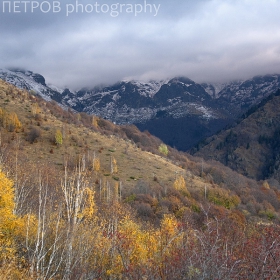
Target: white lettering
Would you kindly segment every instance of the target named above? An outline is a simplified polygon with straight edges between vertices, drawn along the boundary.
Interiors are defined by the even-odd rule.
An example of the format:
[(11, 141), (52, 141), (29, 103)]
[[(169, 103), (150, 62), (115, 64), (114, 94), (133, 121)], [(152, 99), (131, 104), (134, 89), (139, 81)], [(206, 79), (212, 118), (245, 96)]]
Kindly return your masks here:
[[(44, 1), (40, 4), (40, 8), (41, 12), (46, 13), (47, 13), (51, 10), (51, 6), (49, 2), (48, 1)], [(44, 10), (43, 7), (45, 4), (48, 6), (47, 10)]]
[(126, 13), (133, 13), (133, 6), (134, 5), (130, 4), (125, 5), (127, 6), (126, 11)]
[(101, 5), (97, 2), (94, 4), (96, 13), (100, 13), (100, 10), (98, 10), (98, 7)]
[(119, 14), (118, 10), (119, 6), (119, 3), (115, 4), (112, 4), (111, 6), (111, 10), (110, 15), (113, 17), (117, 17)]
[(58, 1), (54, 1), (53, 4), (53, 12), (55, 13), (59, 13), (61, 11), (60, 2)]
[(152, 13), (152, 5), (151, 4), (147, 4), (147, 1), (144, 1), (144, 10), (146, 14), (148, 6), (150, 10), (150, 13)]
[(84, 9), (83, 4), (79, 4), (78, 0), (77, 2), (76, 0), (76, 11), (74, 12), (78, 13), (79, 11), (79, 6), (81, 9), (81, 13), (83, 13)]
[(22, 1), (20, 2), (24, 4), (24, 13), (28, 12), (27, 11), (27, 4), (31, 2), (29, 1)]
[(3, 1), (2, 8), (4, 14), (6, 10), (5, 9), (5, 4), (8, 4), (9, 7), (8, 12), (11, 13), (11, 2), (9, 1)]
[[(85, 7), (86, 14), (87, 13), (92, 13), (94, 8), (94, 6), (90, 4), (87, 4)], [(88, 9), (89, 6), (90, 9)]]
[[(122, 4), (118, 2), (109, 4), (101, 4), (97, 1), (93, 4), (85, 4), (78, 2), (82, 0), (75, 0), (74, 4), (66, 4), (66, 17), (73, 13), (98, 13), (108, 14), (112, 17), (118, 17), (122, 13), (129, 13), (137, 16), (142, 13), (149, 13), (154, 15), (152, 16), (157, 16), (161, 7), (161, 4), (150, 4), (148, 0), (141, 0), (144, 2), (141, 4)], [(50, 1), (48, 0), (39, 1), (21, 0), (12, 1), (13, 0), (2, 1), (2, 9), (3, 13), (7, 12), (8, 13), (27, 13), (29, 12), (34, 13), (39, 8), (41, 13), (50, 13), (48, 12), (59, 13), (62, 9), (61, 4), (61, 0)]]
[(35, 8), (36, 10), (40, 5), (38, 1), (31, 1), (31, 11), (33, 14)]
[[(108, 13), (110, 8), (107, 4), (103, 4), (101, 7), (101, 12), (104, 13)], [(105, 6), (105, 10), (104, 8)]]
[(140, 4), (135, 4), (135, 16), (136, 16), (141, 13), (142, 13), (143, 9), (142, 5)]
[(161, 6), (161, 4), (157, 5), (159, 6), (157, 8), (155, 3), (154, 6), (156, 13), (155, 12), (154, 16), (157, 16), (160, 8)]
[(20, 5), (20, 1), (14, 1), (13, 4), (13, 12), (16, 13), (21, 13), (21, 11), (20, 10), (16, 10), (20, 8), (19, 3)]
[(123, 11), (123, 7), (127, 6), (125, 5), (127, 4), (120, 4), (120, 13), (124, 12)]
[(73, 13), (75, 9), (74, 5), (72, 4), (66, 4), (66, 16), (69, 16), (69, 14)]

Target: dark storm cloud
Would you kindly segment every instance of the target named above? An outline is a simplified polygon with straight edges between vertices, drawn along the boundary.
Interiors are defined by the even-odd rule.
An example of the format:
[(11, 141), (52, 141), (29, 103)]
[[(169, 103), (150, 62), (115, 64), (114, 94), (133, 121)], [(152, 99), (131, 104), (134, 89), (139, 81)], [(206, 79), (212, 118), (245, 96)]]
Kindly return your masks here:
[[(0, 47), (1, 67), (8, 66), (23, 67), (43, 74), (49, 82), (62, 87), (67, 86), (74, 88), (112, 82), (122, 79), (161, 79), (178, 75), (185, 75), (197, 81), (219, 81), (238, 78), (247, 78), (254, 75), (280, 72), (280, 20), (278, 14), (280, 10), (280, 0), (224, 0), (178, 1), (150, 0), (145, 3), (153, 5), (136, 15), (124, 5), (122, 12), (110, 14), (113, 4), (140, 5), (144, 8), (145, 2), (141, 0), (131, 1), (126, 0), (122, 1), (106, 0), (99, 1), (81, 0), (77, 3), (89, 8), (97, 2), (99, 6), (99, 13), (94, 11), (90, 13), (80, 9), (76, 10), (76, 0), (59, 1), (61, 12), (44, 12), (38, 10), (17, 13), (7, 12), (7, 0), (5, 14), (1, 3), (0, 12), (0, 25), (1, 43)], [(105, 5), (103, 11), (100, 10), (101, 5)], [(47, 3), (42, 7), (47, 10)], [(75, 11), (70, 13), (73, 6)]]

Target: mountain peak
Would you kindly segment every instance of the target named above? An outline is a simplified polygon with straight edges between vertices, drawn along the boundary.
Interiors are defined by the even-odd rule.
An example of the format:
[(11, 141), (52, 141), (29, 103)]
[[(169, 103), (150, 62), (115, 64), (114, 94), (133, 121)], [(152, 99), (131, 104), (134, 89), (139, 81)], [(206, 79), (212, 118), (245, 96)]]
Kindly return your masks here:
[(37, 73), (35, 73), (31, 71), (19, 68), (12, 68), (8, 69), (0, 69), (0, 79), (2, 79), (9, 83), (14, 85), (19, 88), (22, 89), (29, 91), (33, 91), (40, 95), (44, 99), (49, 101), (49, 100), (53, 99), (57, 101), (61, 101), (60, 92), (57, 91), (46, 85), (45, 78), (41, 75)]
[(175, 77), (168, 82), (171, 83), (177, 83), (190, 84), (194, 84), (196, 83), (192, 80), (186, 77), (182, 76), (177, 76), (179, 77)]

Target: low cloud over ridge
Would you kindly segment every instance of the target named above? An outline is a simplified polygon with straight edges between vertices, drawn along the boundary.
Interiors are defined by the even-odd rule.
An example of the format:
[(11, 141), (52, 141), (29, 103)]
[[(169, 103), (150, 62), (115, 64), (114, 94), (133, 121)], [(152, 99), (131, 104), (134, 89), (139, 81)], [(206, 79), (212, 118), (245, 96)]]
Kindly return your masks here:
[[(260, 74), (273, 73), (280, 73), (280, 19), (278, 14), (280, 10), (280, 1), (272, 0), (235, 0), (166, 1), (162, 0), (146, 1), (121, 1), (107, 0), (97, 1), (83, 0), (77, 1), (67, 0), (58, 2), (61, 8), (60, 12), (47, 11), (47, 4), (32, 11), (30, 6), (24, 7), (21, 1), (18, 7), (8, 10), (9, 1), (2, 1), (0, 11), (0, 21), (1, 43), (0, 50), (1, 62), (0, 67), (23, 67), (44, 75), (48, 82), (63, 87), (67, 86), (75, 89), (84, 86), (92, 86), (102, 83), (110, 83), (123, 79), (138, 79), (142, 80), (161, 79), (178, 75), (184, 75), (199, 82), (206, 81), (220, 81), (232, 79), (247, 78)], [(143, 10), (135, 16), (135, 5), (134, 13), (124, 9), (115, 17), (110, 15), (111, 4), (140, 5)], [(66, 5), (80, 5), (79, 9), (66, 16)], [(155, 10), (144, 9), (147, 4), (159, 7), (156, 17)], [(88, 9), (96, 3), (100, 4), (98, 12)], [(84, 8), (89, 4), (87, 12)]]

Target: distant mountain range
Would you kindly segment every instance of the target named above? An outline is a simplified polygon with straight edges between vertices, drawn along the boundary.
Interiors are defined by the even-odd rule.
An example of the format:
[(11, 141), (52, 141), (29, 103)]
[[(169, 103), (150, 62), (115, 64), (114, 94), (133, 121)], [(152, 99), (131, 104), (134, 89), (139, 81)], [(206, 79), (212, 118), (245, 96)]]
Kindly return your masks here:
[(141, 130), (148, 130), (169, 145), (183, 151), (188, 150), (205, 138), (212, 135), (235, 121), (237, 117), (269, 95), (280, 87), (280, 74), (260, 76), (244, 81), (235, 81), (223, 84), (219, 83), (213, 84), (205, 83), (199, 84), (185, 77), (176, 77), (170, 80), (145, 82), (133, 81), (122, 81), (109, 86), (98, 86), (90, 89), (84, 88), (72, 93), (69, 89), (60, 89), (47, 84), (43, 76), (32, 72), (18, 69), (0, 69), (0, 78), (20, 88), (34, 91), (47, 100), (53, 99), (64, 106), (70, 107), (77, 111), (96, 115), (119, 124), (134, 124)]

